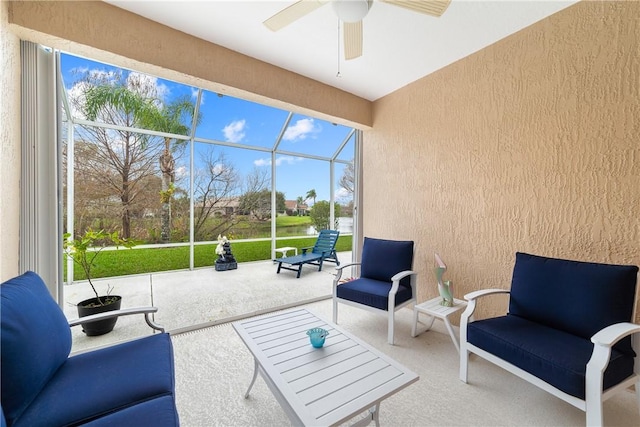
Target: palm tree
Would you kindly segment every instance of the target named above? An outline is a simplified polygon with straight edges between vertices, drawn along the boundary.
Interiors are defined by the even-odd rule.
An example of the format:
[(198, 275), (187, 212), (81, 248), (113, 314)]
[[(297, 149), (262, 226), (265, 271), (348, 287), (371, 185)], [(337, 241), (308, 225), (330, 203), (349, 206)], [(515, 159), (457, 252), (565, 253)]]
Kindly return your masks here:
[(315, 206), (315, 204), (317, 195), (315, 189), (312, 189), (308, 191), (306, 195), (306, 200), (312, 199)]
[[(151, 109), (141, 118), (143, 127), (161, 132), (185, 135), (190, 134), (190, 127), (182, 122), (192, 120), (195, 108), (189, 98), (185, 96), (167, 105), (155, 109)], [(171, 234), (171, 204), (175, 179), (175, 160), (173, 154), (173, 149), (187, 141), (180, 139), (176, 139), (173, 148), (171, 143), (174, 138), (164, 136), (164, 148), (159, 157), (159, 167), (162, 174), (161, 200), (162, 206), (161, 241), (164, 243), (169, 242)], [(197, 117), (196, 124), (200, 123), (201, 115)]]
[(296, 213), (298, 216), (301, 215), (300, 209), (301, 205), (303, 205), (305, 200), (302, 196), (298, 196), (296, 200)]
[[(100, 112), (110, 108), (123, 111), (128, 118), (125, 126), (136, 127), (168, 133), (185, 135), (189, 134), (191, 128), (182, 121), (191, 122), (195, 108), (192, 102), (186, 97), (178, 99), (167, 105), (157, 103), (155, 99), (146, 96), (139, 91), (132, 90), (123, 84), (116, 85), (102, 84), (88, 88), (85, 97), (85, 114), (91, 120), (95, 120)], [(162, 205), (162, 215), (161, 238), (162, 242), (168, 242), (171, 234), (171, 203), (175, 178), (175, 160), (173, 156), (171, 141), (175, 138), (164, 137), (164, 148), (159, 157), (159, 167), (162, 173), (162, 185), (160, 194)], [(123, 205), (123, 236), (126, 238), (130, 236), (129, 192), (125, 190), (131, 183), (128, 178), (128, 171), (126, 167), (122, 177), (123, 192), (121, 197)], [(176, 139), (176, 145), (184, 144), (184, 140)], [(200, 123), (200, 115), (195, 123)]]

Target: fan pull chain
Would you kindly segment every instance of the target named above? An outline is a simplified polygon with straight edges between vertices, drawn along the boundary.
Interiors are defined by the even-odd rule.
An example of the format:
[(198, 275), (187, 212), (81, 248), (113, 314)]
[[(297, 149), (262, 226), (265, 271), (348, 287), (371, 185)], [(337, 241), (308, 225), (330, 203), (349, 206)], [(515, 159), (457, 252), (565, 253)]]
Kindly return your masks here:
[(337, 72), (336, 77), (338, 78), (342, 77), (340, 71), (340, 20), (338, 17), (337, 22)]

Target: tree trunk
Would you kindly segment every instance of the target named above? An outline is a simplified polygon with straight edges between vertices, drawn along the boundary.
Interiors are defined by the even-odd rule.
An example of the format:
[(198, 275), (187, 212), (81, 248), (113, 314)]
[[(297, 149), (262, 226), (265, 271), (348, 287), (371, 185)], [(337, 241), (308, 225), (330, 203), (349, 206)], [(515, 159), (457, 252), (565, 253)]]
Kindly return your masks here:
[(170, 241), (171, 233), (171, 202), (173, 189), (172, 185), (175, 179), (175, 161), (170, 150), (170, 138), (165, 138), (165, 147), (159, 159), (159, 166), (162, 173), (162, 189), (161, 193), (162, 207), (161, 234), (161, 243), (167, 243)]
[(130, 188), (128, 178), (129, 168), (125, 167), (123, 171), (123, 178), (121, 198), (122, 208), (122, 238), (131, 238), (131, 222), (129, 204), (130, 206)]
[(167, 243), (170, 241), (171, 231), (171, 208), (170, 201), (167, 201), (168, 196), (164, 196), (168, 193), (170, 187), (166, 183), (166, 179), (163, 173), (162, 183), (163, 199), (162, 207), (161, 230), (161, 243)]

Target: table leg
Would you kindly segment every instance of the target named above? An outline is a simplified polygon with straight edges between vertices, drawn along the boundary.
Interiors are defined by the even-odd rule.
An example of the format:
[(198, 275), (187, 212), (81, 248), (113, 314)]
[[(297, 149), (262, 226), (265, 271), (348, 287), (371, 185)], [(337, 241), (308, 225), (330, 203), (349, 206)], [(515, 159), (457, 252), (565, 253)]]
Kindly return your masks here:
[(458, 352), (459, 353), (460, 353), (460, 349), (459, 344), (454, 331), (449, 321), (448, 317), (445, 317), (443, 320), (455, 347)]
[(356, 422), (350, 425), (350, 427), (363, 427), (369, 425), (374, 420), (376, 427), (379, 427), (379, 403), (369, 409), (369, 413), (367, 417), (363, 418)]
[(244, 397), (245, 397), (246, 400), (249, 396), (250, 391), (252, 388), (256, 380), (258, 373), (259, 367), (257, 359), (254, 358), (254, 372), (253, 377)]
[(376, 427), (380, 427), (379, 418), (379, 408), (380, 404), (379, 403), (374, 407), (374, 411), (372, 414), (373, 421), (375, 422)]
[(411, 334), (412, 337), (416, 337), (417, 334), (416, 333), (418, 321), (419, 312), (414, 308), (413, 313), (413, 318)]
[[(419, 315), (420, 311), (414, 310), (414, 316), (412, 330), (411, 334), (413, 338), (419, 335), (417, 329), (419, 321)], [(425, 322), (426, 327), (425, 331), (421, 331), (420, 333), (430, 330), (434, 322), (436, 317), (431, 315), (427, 315), (429, 318), (428, 324), (426, 323)]]

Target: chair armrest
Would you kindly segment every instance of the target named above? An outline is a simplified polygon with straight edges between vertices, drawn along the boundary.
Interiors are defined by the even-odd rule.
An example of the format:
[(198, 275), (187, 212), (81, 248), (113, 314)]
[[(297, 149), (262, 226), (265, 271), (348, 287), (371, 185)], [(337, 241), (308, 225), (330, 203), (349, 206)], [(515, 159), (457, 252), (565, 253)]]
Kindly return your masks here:
[(359, 262), (353, 262), (351, 263), (344, 264), (335, 267), (336, 271), (339, 271), (341, 275), (343, 269), (349, 267), (360, 265), (362, 264)]
[(413, 298), (415, 298), (415, 278), (417, 275), (417, 273), (411, 270), (406, 270), (395, 274), (391, 279), (392, 281), (392, 286), (389, 292), (389, 302), (393, 298), (395, 301), (395, 295), (399, 287), (400, 281), (402, 279), (409, 276), (413, 276), (411, 285)]
[(406, 277), (413, 274), (417, 274), (417, 273), (411, 270), (405, 270), (407, 271), (402, 271), (392, 276), (391, 281), (394, 282), (398, 282), (405, 277)]
[(334, 296), (335, 294), (335, 290), (339, 284), (342, 274), (344, 268), (345, 268), (362, 264), (359, 262), (354, 262), (350, 263), (344, 264), (335, 267), (336, 271), (336, 273), (334, 277), (333, 284)]
[[(604, 372), (609, 364), (612, 346), (621, 339), (633, 334), (640, 334), (640, 325), (626, 322), (611, 325), (601, 330), (592, 336), (591, 340), (594, 344), (592, 355), (586, 367), (585, 381), (586, 387), (586, 398), (598, 401), (603, 387), (604, 378)], [(640, 355), (636, 355), (636, 360), (634, 369), (635, 375), (640, 375), (640, 364), (637, 360)]]
[(464, 294), (464, 298), (468, 301), (471, 301), (488, 295), (495, 294), (506, 293), (510, 293), (510, 290), (504, 289), (499, 289), (495, 288), (497, 289), (487, 289), (475, 291), (469, 293), (465, 295)]
[(468, 301), (467, 307), (462, 314), (460, 319), (460, 327), (466, 329), (467, 324), (473, 321), (473, 314), (476, 308), (476, 304), (479, 299), (486, 296), (490, 295), (503, 294), (510, 294), (510, 290), (504, 289), (495, 288), (491, 289), (487, 289), (475, 291), (469, 293), (464, 295), (464, 299)]
[(314, 248), (313, 247), (313, 246), (309, 247), (305, 247), (301, 248), (302, 254), (306, 254), (307, 251)]
[(138, 314), (144, 314), (146, 323), (152, 328), (161, 332), (165, 332), (164, 328), (151, 320), (149, 315), (158, 312), (158, 307), (138, 307), (134, 308), (116, 310), (97, 314), (83, 317), (69, 321), (69, 326), (72, 327), (94, 321), (102, 320), (117, 317)]
[(640, 325), (626, 322), (611, 325), (601, 330), (592, 336), (591, 341), (597, 346), (602, 346), (611, 347), (621, 339), (635, 333), (640, 333)]

